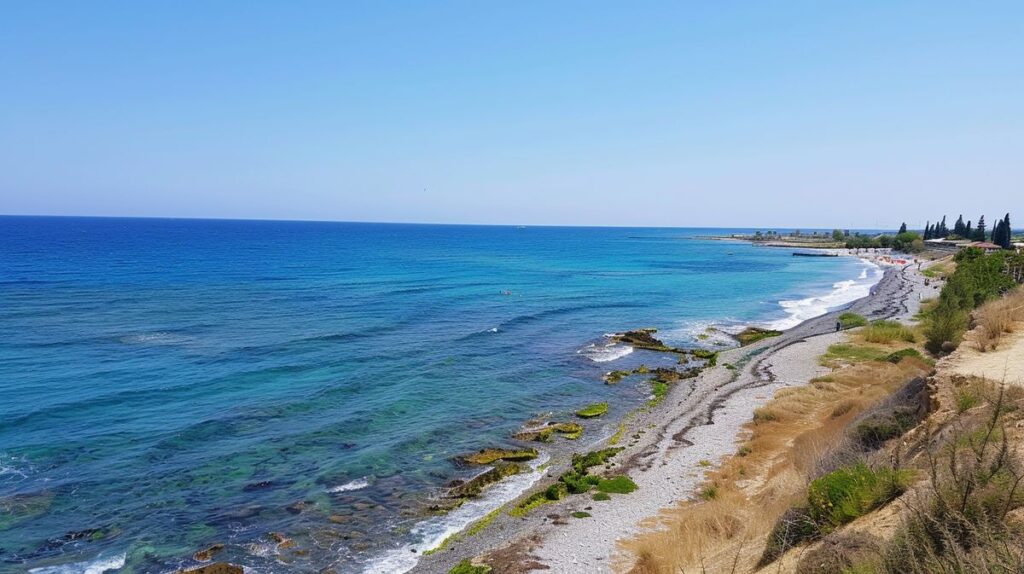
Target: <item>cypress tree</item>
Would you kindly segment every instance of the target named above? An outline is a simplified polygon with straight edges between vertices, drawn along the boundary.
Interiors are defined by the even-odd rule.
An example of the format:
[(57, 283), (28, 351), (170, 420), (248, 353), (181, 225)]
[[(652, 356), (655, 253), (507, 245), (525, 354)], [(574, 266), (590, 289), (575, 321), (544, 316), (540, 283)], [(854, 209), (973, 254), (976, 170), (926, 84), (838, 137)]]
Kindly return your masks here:
[(987, 236), (986, 233), (986, 225), (984, 215), (980, 216), (975, 230), (973, 239), (976, 241), (980, 241), (982, 242), (986, 241)]
[(938, 232), (937, 237), (941, 238), (945, 238), (949, 235), (947, 226), (946, 221), (946, 216), (943, 216), (940, 223), (938, 225)]
[(1002, 242), (998, 243), (1005, 249), (1012, 249), (1012, 230), (1009, 213), (1007, 213), (1003, 221)]
[(907, 231), (907, 226), (905, 222), (904, 222), (899, 229), (898, 233), (906, 233)]
[(930, 221), (926, 221), (926, 225), (924, 229), (924, 238), (925, 240), (932, 239), (932, 233)]
[(964, 237), (965, 229), (964, 223), (961, 215), (960, 215), (954, 225), (953, 233), (958, 236)]
[(996, 224), (993, 231), (992, 239), (992, 243), (1002, 246), (1004, 241), (1004, 236), (1005, 220), (999, 220)]
[(974, 232), (972, 228), (972, 222), (969, 220), (966, 224), (964, 230), (964, 238), (969, 240), (973, 238), (973, 234)]

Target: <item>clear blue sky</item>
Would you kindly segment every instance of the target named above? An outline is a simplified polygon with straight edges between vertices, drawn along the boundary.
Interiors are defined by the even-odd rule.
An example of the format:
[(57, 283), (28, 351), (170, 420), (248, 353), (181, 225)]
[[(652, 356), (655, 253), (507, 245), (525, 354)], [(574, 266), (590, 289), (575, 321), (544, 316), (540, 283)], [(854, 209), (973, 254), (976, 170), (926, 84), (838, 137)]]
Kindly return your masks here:
[(6, 1), (0, 21), (0, 213), (265, 218), (480, 223), (865, 227), (923, 223), (928, 216), (1015, 213), (1024, 224), (1024, 2), (603, 2), (589, 1), (439, 2), (114, 2)]

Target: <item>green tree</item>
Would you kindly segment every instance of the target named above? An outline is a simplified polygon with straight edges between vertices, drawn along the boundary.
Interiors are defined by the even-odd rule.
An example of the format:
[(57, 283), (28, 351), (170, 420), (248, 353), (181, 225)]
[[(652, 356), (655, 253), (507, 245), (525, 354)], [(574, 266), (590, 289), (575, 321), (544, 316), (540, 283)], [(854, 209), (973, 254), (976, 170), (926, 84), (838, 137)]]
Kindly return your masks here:
[(906, 233), (907, 231), (907, 225), (904, 221), (904, 223), (902, 223), (899, 229), (898, 234)]
[(972, 239), (976, 241), (986, 241), (987, 237), (986, 232), (986, 225), (984, 216), (982, 215), (979, 219), (975, 230)]
[(835, 241), (844, 241), (844, 236), (843, 231), (838, 229), (834, 229), (832, 233), (832, 236)]

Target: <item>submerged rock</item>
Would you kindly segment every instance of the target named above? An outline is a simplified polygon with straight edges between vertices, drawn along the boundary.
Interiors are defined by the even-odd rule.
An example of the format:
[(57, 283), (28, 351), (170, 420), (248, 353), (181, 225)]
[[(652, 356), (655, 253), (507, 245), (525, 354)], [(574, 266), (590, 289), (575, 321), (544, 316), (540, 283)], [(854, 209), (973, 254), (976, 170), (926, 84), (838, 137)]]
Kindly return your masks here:
[(749, 327), (733, 337), (743, 346), (748, 345), (766, 338), (781, 336), (783, 332), (776, 330), (766, 329), (755, 327)]
[(614, 339), (621, 343), (628, 344), (636, 348), (664, 352), (685, 352), (678, 349), (666, 345), (659, 339), (653, 336), (657, 329), (651, 328), (645, 328), (636, 330), (628, 331), (614, 335)]
[(609, 409), (609, 406), (607, 402), (602, 402), (589, 405), (581, 410), (576, 411), (575, 415), (582, 418), (592, 418), (601, 416), (607, 413)]
[(514, 462), (512, 463), (499, 463), (495, 467), (468, 480), (464, 483), (449, 490), (449, 496), (457, 498), (475, 497), (479, 495), (486, 487), (503, 479), (523, 472), (524, 467)]
[(551, 422), (545, 426), (537, 428), (529, 428), (513, 435), (514, 439), (523, 441), (548, 442), (552, 441), (554, 433), (559, 433), (567, 439), (574, 440), (580, 437), (584, 429), (581, 424), (570, 422), (555, 423)]
[(224, 562), (221, 562), (203, 566), (196, 568), (178, 571), (180, 572), (177, 574), (244, 574), (244, 570), (243, 567)]
[(522, 449), (502, 449), (491, 448), (487, 449), (483, 449), (476, 453), (460, 457), (462, 461), (470, 464), (481, 465), (485, 465), (500, 461), (523, 461), (535, 459), (539, 454), (537, 450), (532, 448)]
[(198, 561), (205, 562), (212, 560), (213, 555), (224, 549), (226, 545), (218, 543), (210, 546), (207, 548), (194, 553), (193, 558)]

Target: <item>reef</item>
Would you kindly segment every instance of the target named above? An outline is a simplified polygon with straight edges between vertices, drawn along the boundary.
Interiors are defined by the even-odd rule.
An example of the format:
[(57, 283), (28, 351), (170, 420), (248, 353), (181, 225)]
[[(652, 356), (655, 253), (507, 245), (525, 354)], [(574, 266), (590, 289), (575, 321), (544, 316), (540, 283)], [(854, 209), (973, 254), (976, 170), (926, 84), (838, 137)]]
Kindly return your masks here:
[(486, 448), (472, 454), (462, 456), (458, 459), (466, 463), (476, 465), (488, 465), (500, 461), (510, 462), (519, 461), (525, 461), (535, 459), (539, 454), (537, 450), (532, 448), (516, 449)]
[(244, 574), (244, 569), (240, 566), (224, 562), (221, 562), (186, 570), (182, 570), (177, 574)]
[(734, 336), (741, 346), (745, 346), (767, 338), (781, 336), (782, 332), (777, 330), (765, 329), (754, 327), (749, 327)]
[(654, 328), (643, 328), (613, 335), (613, 339), (619, 342), (633, 346), (635, 348), (663, 352), (669, 352), (684, 353), (685, 351), (666, 345), (659, 339), (653, 336), (658, 330)]
[(453, 486), (449, 491), (448, 496), (452, 498), (469, 498), (478, 496), (486, 487), (503, 479), (520, 473), (525, 470), (523, 466), (516, 463), (498, 463), (492, 468), (464, 482)]
[(602, 402), (589, 405), (580, 410), (575, 412), (575, 415), (581, 418), (592, 418), (601, 416), (607, 413), (609, 409), (609, 406), (607, 402)]
[(562, 423), (549, 422), (546, 426), (531, 428), (521, 431), (513, 435), (513, 438), (517, 440), (540, 442), (551, 442), (556, 432), (567, 439), (574, 440), (580, 437), (584, 429), (581, 424), (570, 422), (560, 422)]

